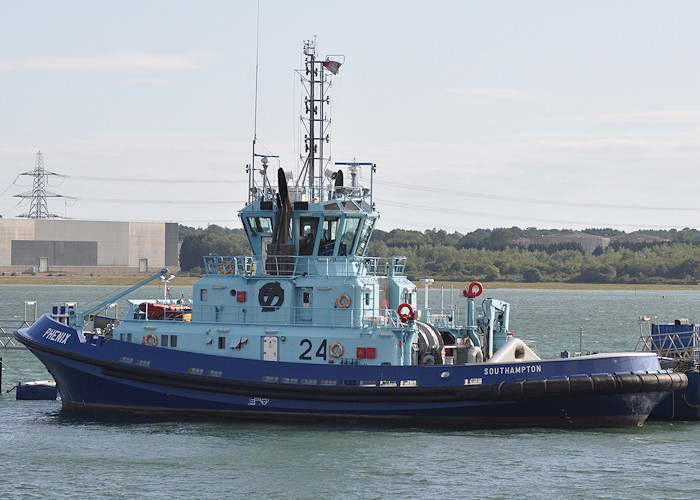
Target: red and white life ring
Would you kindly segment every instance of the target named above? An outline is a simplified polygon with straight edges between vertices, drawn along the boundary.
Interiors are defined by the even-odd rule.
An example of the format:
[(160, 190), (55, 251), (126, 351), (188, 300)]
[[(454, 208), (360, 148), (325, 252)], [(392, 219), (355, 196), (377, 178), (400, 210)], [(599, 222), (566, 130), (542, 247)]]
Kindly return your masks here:
[[(414, 319), (414, 312), (412, 306), (408, 303), (402, 303), (397, 307), (397, 312), (401, 321), (406, 322)], [(408, 312), (404, 312), (405, 309)]]
[[(469, 285), (468, 289), (466, 288), (462, 291), (464, 297), (471, 298), (475, 298), (479, 296), (483, 291), (483, 286), (479, 281), (474, 281)], [(479, 289), (476, 291), (472, 290), (475, 288)]]

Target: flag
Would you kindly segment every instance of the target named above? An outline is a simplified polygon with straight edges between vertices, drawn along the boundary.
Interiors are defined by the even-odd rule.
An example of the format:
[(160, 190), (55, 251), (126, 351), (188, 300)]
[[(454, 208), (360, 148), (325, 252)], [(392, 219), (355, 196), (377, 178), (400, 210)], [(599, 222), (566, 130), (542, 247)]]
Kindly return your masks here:
[(210, 339), (207, 343), (207, 345), (211, 345), (213, 343), (213, 339)]
[(323, 66), (327, 69), (333, 74), (337, 74), (339, 69), (341, 65), (341, 63), (336, 61), (326, 60), (323, 64)]

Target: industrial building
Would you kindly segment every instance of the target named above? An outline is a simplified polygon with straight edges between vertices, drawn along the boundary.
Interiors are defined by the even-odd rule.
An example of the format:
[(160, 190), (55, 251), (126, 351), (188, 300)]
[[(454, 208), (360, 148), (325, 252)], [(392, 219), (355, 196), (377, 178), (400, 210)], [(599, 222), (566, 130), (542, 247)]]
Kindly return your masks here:
[(556, 244), (572, 242), (580, 244), (586, 254), (592, 254), (598, 246), (603, 249), (607, 248), (610, 243), (610, 238), (577, 231), (563, 231), (561, 232), (538, 236), (533, 238), (522, 238), (512, 242), (527, 246), (532, 244), (548, 246)]
[(0, 218), (0, 273), (13, 273), (124, 274), (146, 273), (168, 267), (171, 271), (179, 270), (178, 223), (95, 221), (61, 219), (48, 211), (47, 198), (62, 196), (45, 190), (49, 177), (61, 175), (44, 169), (43, 155), (40, 150), (36, 155), (35, 168), (20, 175), (33, 177), (32, 191), (13, 196), (29, 201), (29, 210), (15, 218)]
[(77, 274), (130, 274), (151, 272), (167, 267), (173, 271), (178, 269), (178, 223), (97, 221), (29, 218), (0, 218), (0, 272), (9, 273), (39, 272)]

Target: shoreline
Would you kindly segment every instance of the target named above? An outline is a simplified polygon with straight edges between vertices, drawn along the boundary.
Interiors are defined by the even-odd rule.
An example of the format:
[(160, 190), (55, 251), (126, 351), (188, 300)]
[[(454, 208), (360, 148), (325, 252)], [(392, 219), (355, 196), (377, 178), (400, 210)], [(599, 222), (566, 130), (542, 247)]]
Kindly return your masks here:
[[(101, 285), (110, 286), (120, 286), (127, 287), (132, 286), (144, 280), (150, 276), (146, 274), (136, 275), (48, 275), (37, 274), (35, 275), (4, 275), (0, 276), (0, 285), (88, 285), (97, 286)], [(177, 277), (171, 284), (178, 286), (190, 286), (197, 281), (200, 277)], [(144, 286), (153, 286), (162, 284), (160, 280), (156, 280)]]
[[(57, 285), (76, 286), (80, 285), (95, 286), (120, 286), (127, 287), (132, 286), (148, 277), (147, 275), (53, 275), (38, 274), (34, 275), (0, 275), (0, 285)], [(482, 282), (485, 289), (521, 289), (544, 290), (666, 290), (700, 290), (700, 285), (680, 284), (612, 284), (545, 282), (532, 283), (518, 282)], [(191, 286), (201, 277), (189, 276), (177, 276), (169, 285), (178, 287)], [(447, 290), (451, 287), (459, 291), (470, 283), (442, 281), (436, 281), (429, 287), (434, 290), (444, 286)], [(160, 281), (154, 280), (149, 286), (160, 285)], [(420, 282), (415, 282), (418, 289), (424, 288)]]

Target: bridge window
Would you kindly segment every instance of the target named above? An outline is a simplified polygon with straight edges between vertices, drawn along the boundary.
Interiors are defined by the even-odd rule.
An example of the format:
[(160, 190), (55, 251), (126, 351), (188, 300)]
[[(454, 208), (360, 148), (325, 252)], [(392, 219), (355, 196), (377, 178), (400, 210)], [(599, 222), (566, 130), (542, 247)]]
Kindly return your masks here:
[(248, 223), (251, 232), (251, 236), (254, 236), (258, 233), (272, 233), (272, 217), (248, 217)]
[(368, 241), (374, 224), (375, 220), (374, 218), (369, 217), (365, 219), (360, 235), (355, 255), (363, 255)]
[(340, 218), (325, 218), (323, 222), (323, 228), (321, 236), (321, 240), (318, 253), (319, 256), (329, 256), (333, 255), (336, 240), (340, 222)]
[(297, 226), (298, 228), (298, 235), (297, 237), (299, 250), (298, 255), (312, 255), (315, 243), (319, 220), (317, 217), (299, 217)]
[(345, 220), (339, 248), (338, 255), (343, 256), (347, 255), (351, 253), (361, 219), (359, 218), (346, 218)]

